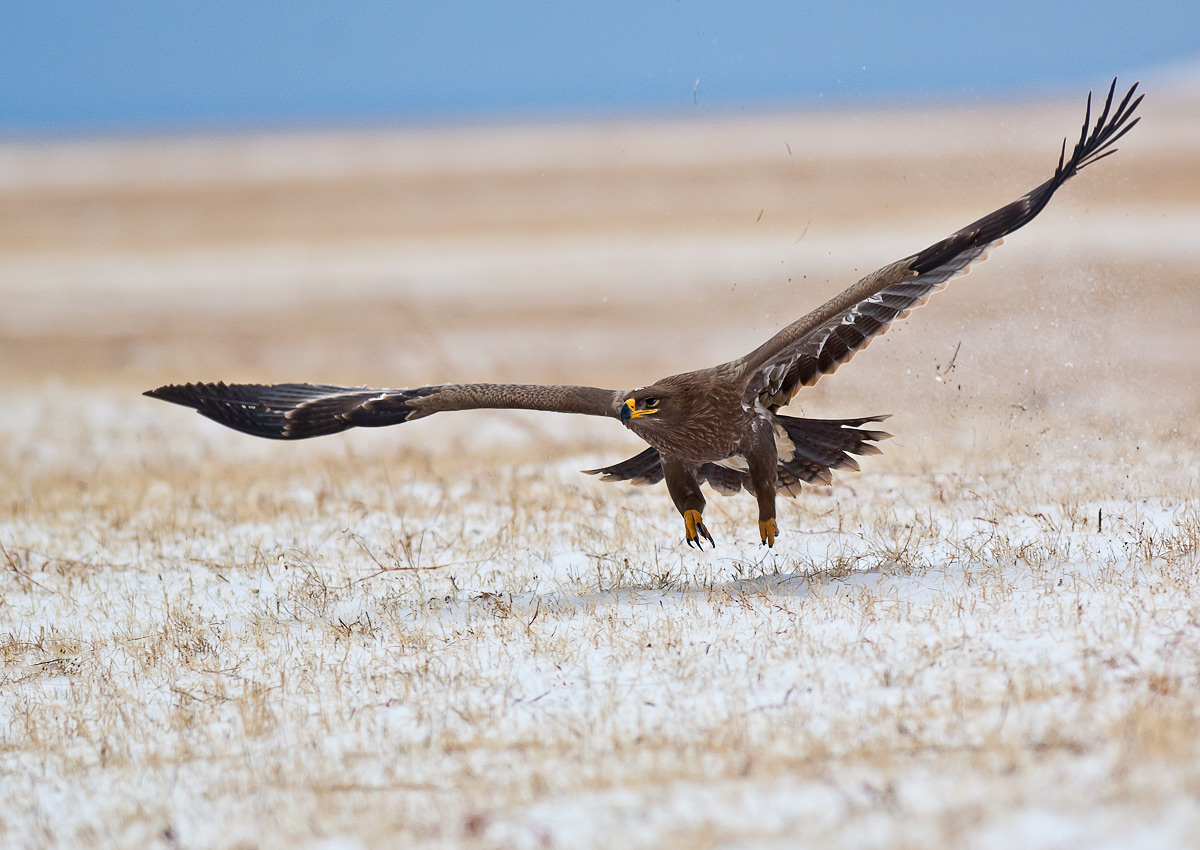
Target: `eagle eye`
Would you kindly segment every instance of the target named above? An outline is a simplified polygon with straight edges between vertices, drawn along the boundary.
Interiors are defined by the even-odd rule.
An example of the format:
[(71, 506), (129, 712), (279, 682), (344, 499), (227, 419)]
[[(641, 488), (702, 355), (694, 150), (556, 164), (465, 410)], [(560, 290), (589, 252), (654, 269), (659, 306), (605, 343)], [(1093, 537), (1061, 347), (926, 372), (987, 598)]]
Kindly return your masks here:
[(643, 406), (647, 408), (654, 407), (658, 406), (659, 399), (655, 397), (648, 397), (643, 400)]

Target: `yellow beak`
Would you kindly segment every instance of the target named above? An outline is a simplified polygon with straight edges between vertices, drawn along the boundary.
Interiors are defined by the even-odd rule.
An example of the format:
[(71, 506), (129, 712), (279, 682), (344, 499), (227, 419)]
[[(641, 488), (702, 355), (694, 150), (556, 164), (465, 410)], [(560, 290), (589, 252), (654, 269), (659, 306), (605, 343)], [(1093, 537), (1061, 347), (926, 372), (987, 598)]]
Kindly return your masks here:
[(652, 408), (639, 410), (635, 409), (635, 399), (628, 399), (625, 403), (626, 412), (623, 412), (622, 419), (627, 420), (631, 418), (649, 415), (656, 413), (658, 409)]

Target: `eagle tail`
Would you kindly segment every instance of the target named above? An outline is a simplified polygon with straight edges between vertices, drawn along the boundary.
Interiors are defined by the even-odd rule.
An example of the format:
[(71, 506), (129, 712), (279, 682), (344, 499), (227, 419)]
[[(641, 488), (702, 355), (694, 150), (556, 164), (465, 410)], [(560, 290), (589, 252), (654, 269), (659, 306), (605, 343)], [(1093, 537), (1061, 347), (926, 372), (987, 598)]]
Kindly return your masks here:
[[(860, 426), (886, 419), (886, 415), (842, 420), (810, 419), (776, 415), (777, 421), (782, 425), (794, 447), (790, 458), (781, 457), (778, 466), (777, 485), (781, 491), (795, 496), (799, 491), (801, 483), (831, 484), (833, 469), (859, 469), (858, 463), (851, 455), (867, 456), (882, 453), (874, 443), (891, 437), (887, 432), (865, 429)], [(601, 475), (603, 481), (627, 481), (640, 485), (651, 485), (663, 480), (661, 458), (657, 450), (652, 447), (631, 458), (604, 468), (585, 470), (587, 474)], [(749, 488), (749, 475), (744, 471), (713, 463), (703, 463), (696, 469), (697, 477), (722, 494), (730, 495)]]
[[(859, 465), (852, 455), (866, 456), (880, 454), (881, 450), (874, 443), (891, 437), (887, 432), (862, 428), (861, 426), (887, 419), (889, 415), (873, 416), (842, 420), (814, 419), (777, 415), (776, 419), (786, 432), (794, 447), (791, 459), (780, 458), (779, 468), (800, 482), (826, 484), (832, 483), (832, 470), (839, 469), (859, 470)], [(781, 475), (781, 484), (789, 482)]]

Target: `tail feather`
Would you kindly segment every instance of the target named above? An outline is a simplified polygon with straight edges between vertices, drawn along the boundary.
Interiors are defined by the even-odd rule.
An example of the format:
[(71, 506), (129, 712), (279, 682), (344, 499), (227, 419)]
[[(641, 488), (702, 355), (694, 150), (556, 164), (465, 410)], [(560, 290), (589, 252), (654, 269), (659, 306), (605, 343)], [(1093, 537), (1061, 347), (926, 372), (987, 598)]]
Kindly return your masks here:
[(777, 415), (777, 419), (784, 428), (795, 447), (792, 459), (780, 463), (802, 481), (828, 484), (832, 481), (831, 470), (846, 469), (857, 471), (860, 467), (852, 455), (867, 456), (880, 454), (881, 450), (871, 443), (891, 438), (887, 432), (863, 429), (862, 425), (885, 420), (888, 415), (841, 420), (810, 419)]
[[(888, 416), (875, 416), (843, 420), (809, 419), (776, 415), (777, 419), (784, 428), (795, 448), (791, 458), (781, 458), (777, 468), (777, 486), (780, 491), (794, 496), (799, 492), (801, 483), (828, 485), (833, 481), (832, 469), (859, 470), (859, 465), (852, 455), (866, 456), (880, 454), (881, 450), (872, 443), (890, 438), (887, 432), (860, 428), (865, 424), (882, 421)], [(603, 481), (627, 481), (641, 485), (656, 484), (664, 478), (658, 450), (652, 447), (631, 458), (607, 467), (584, 471), (590, 474), (601, 475)], [(697, 467), (697, 477), (722, 494), (731, 495), (743, 489), (751, 490), (748, 472), (706, 462)]]

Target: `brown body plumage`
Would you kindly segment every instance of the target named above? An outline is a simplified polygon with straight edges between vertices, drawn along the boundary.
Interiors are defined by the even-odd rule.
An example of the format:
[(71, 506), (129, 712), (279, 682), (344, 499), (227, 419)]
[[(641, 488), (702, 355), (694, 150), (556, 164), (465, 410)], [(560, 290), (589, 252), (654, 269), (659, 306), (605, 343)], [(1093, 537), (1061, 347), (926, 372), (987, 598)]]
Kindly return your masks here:
[(1081, 138), (1068, 159), (1065, 142), (1055, 175), (1029, 193), (926, 249), (876, 271), (791, 325), (745, 356), (712, 368), (671, 376), (628, 392), (576, 386), (458, 384), (406, 389), (376, 389), (300, 384), (262, 385), (189, 384), (163, 386), (145, 395), (192, 407), (219, 423), (260, 437), (298, 439), (339, 432), (349, 428), (393, 425), (444, 411), (486, 408), (543, 410), (618, 418), (651, 446), (632, 459), (591, 472), (610, 479), (652, 484), (665, 478), (670, 495), (685, 521), (685, 538), (690, 545), (713, 540), (703, 522), (702, 482), (725, 494), (747, 489), (758, 499), (760, 540), (770, 546), (778, 533), (774, 501), (779, 490), (794, 494), (802, 483), (830, 483), (832, 469), (858, 468), (853, 456), (879, 453), (874, 443), (890, 435), (861, 427), (885, 417), (817, 421), (779, 414), (801, 388), (830, 373), (954, 277), (965, 273), (1007, 235), (1035, 218), (1059, 187), (1084, 167), (1116, 151), (1111, 146), (1139, 121), (1131, 117), (1142, 98), (1133, 99), (1136, 84), (1112, 112), (1115, 79), (1093, 129), (1090, 96)]

